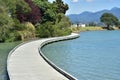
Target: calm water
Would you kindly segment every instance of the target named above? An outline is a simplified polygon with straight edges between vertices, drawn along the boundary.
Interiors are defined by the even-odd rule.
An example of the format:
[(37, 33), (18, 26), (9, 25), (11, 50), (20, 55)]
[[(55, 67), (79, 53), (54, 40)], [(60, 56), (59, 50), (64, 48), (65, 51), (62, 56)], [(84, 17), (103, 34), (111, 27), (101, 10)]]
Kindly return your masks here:
[(78, 79), (81, 80), (120, 80), (120, 31), (92, 31), (90, 32), (84, 32), (80, 33), (80, 38), (79, 38), (72, 40), (59, 42), (50, 44), (44, 47), (42, 50), (47, 57), (58, 66), (74, 76)]
[(14, 42), (12, 43), (0, 43), (0, 80), (9, 80), (7, 75), (6, 68), (7, 62), (7, 58), (8, 54), (11, 50), (12, 49), (21, 42)]

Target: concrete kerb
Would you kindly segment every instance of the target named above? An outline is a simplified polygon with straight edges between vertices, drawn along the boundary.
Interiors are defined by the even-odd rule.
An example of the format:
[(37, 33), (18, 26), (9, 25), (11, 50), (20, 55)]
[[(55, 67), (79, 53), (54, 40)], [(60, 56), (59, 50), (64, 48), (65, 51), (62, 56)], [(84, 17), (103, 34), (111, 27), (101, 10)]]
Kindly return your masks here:
[(70, 74), (65, 71), (57, 66), (44, 55), (41, 50), (45, 45), (55, 42), (67, 40), (78, 38), (80, 36), (77, 34), (73, 36), (66, 36), (60, 37), (52, 38), (46, 41), (45, 41), (40, 45), (39, 49), (38, 49), (40, 54), (47, 63), (60, 73), (66, 77), (70, 80), (79, 80), (77, 79)]

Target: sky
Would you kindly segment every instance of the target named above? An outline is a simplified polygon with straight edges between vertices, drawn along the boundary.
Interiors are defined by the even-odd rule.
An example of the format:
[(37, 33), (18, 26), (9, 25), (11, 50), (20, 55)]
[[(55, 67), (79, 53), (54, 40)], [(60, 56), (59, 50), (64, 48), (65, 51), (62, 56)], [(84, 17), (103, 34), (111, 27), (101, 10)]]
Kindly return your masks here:
[[(120, 8), (120, 0), (62, 0), (63, 2), (68, 4), (69, 5), (69, 9), (66, 13), (67, 15), (72, 14), (79, 14), (85, 11), (89, 11), (94, 12), (101, 10), (108, 9), (109, 10), (113, 8), (113, 7), (117, 7)], [(47, 0), (51, 2), (55, 0)]]

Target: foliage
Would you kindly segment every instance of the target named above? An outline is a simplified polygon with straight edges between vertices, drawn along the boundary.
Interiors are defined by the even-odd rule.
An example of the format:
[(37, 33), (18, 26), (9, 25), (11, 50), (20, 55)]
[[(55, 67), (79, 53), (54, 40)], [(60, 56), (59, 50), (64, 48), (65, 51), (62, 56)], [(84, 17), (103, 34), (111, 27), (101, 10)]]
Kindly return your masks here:
[(38, 6), (41, 11), (42, 15), (42, 23), (44, 23), (48, 21), (49, 23), (49, 21), (54, 22), (55, 20), (56, 15), (55, 8), (57, 6), (55, 6), (46, 0), (42, 1), (44, 0), (33, 0), (34, 3)]
[(69, 28), (71, 24), (68, 18), (68, 16), (67, 18), (64, 14), (60, 13), (57, 15), (57, 16), (55, 24), (56, 28), (55, 33), (54, 32), (55, 36), (60, 36), (67, 35), (71, 33), (71, 30)]
[(16, 12), (24, 13), (28, 13), (30, 10), (29, 5), (23, 0), (2, 0), (2, 2), (4, 2), (8, 10), (9, 15), (10, 15), (14, 18), (16, 18)]
[(110, 13), (104, 13), (100, 18), (101, 22), (102, 22), (107, 25), (107, 26), (109, 30), (110, 26), (112, 26), (117, 25), (119, 20), (118, 19), (117, 17)]
[(56, 19), (57, 14), (60, 13), (64, 13), (65, 14), (68, 9), (68, 5), (63, 3), (63, 1), (61, 0), (57, 0), (52, 3), (48, 2), (48, 0), (43, 0), (45, 1), (41, 0), (33, 0), (34, 3), (38, 6), (39, 6), (40, 9), (42, 13), (42, 23), (49, 21), (54, 22)]
[(120, 23), (119, 21), (117, 26), (120, 28)]
[[(70, 23), (69, 19), (65, 16), (65, 14), (68, 9), (68, 5), (66, 4), (61, 0), (57, 0), (52, 3), (48, 2), (48, 0), (0, 0), (0, 42), (10, 42), (14, 41), (23, 40), (34, 38), (37, 36), (40, 37), (47, 37), (62, 36), (67, 35), (71, 33), (71, 31), (69, 27), (71, 23)], [(34, 26), (35, 24), (35, 28)]]
[(39, 33), (38, 37), (42, 37), (43, 38), (48, 37), (52, 37), (53, 35), (54, 30), (53, 27), (53, 23), (49, 22), (44, 23), (39, 25), (36, 25), (38, 30), (37, 33), (38, 35)]
[(67, 35), (71, 33), (71, 31), (69, 27), (70, 27), (70, 22), (68, 18), (63, 14), (58, 14), (56, 18), (56, 22), (55, 23), (51, 22), (47, 22), (42, 24), (36, 25), (38, 32), (37, 30), (37, 34), (39, 34), (39, 37), (49, 37), (62, 36)]
[(48, 0), (43, 0), (45, 1), (41, 0), (33, 0), (36, 5), (39, 6), (39, 7), (42, 12), (42, 23), (38, 25), (36, 25), (37, 30), (37, 34), (40, 34), (37, 36), (42, 37), (48, 37), (61, 36), (70, 34), (72, 32), (67, 28), (70, 26), (70, 22), (69, 20), (65, 15), (66, 10), (68, 9), (68, 5), (63, 3), (63, 1), (61, 0), (57, 0), (52, 3), (48, 2)]
[(61, 0), (56, 0), (52, 3), (57, 6), (56, 9), (57, 14), (58, 13), (63, 13), (64, 15), (69, 8), (67, 4), (63, 4), (65, 3)]
[(9, 32), (9, 35), (5, 38), (5, 42), (11, 42), (21, 40), (21, 36), (20, 35), (17, 31), (12, 31), (14, 32)]
[(41, 21), (41, 16), (39, 8), (35, 5), (33, 3), (31, 0), (3, 0), (5, 3), (7, 7), (8, 5), (8, 13), (10, 14), (12, 18), (16, 18), (19, 19), (20, 22), (27, 22), (25, 21), (29, 22), (28, 21), (33, 23), (34, 24)]
[(95, 22), (91, 22), (87, 25), (92, 26), (96, 26), (96, 23)]
[(10, 30), (12, 27), (14, 23), (11, 17), (10, 18), (7, 12), (7, 9), (4, 3), (0, 0), (0, 42), (4, 42), (7, 37), (8, 37)]
[(73, 26), (71, 28), (72, 32), (78, 32), (89, 31), (102, 30), (107, 30), (102, 27), (98, 26), (93, 26), (81, 27), (78, 28)]
[(26, 4), (27, 2), (28, 4), (31, 9), (31, 11), (26, 14), (26, 13), (21, 12), (21, 10), (19, 8), (17, 12), (16, 10), (17, 17), (20, 21), (21, 22), (30, 22), (34, 24), (35, 24), (41, 21), (41, 13), (39, 8), (30, 0), (25, 0)]
[(24, 28), (22, 29), (17, 31), (20, 37), (18, 38), (21, 40), (25, 40), (30, 39), (35, 37), (35, 27), (29, 22), (24, 22), (26, 23), (23, 23), (20, 25)]
[[(24, 2), (24, 0), (0, 0), (0, 42), (8, 42), (20, 40), (22, 39), (20, 33), (20, 31), (22, 31), (28, 28), (24, 26), (26, 25), (25, 24), (21, 24), (17, 18), (16, 20), (16, 11), (19, 12), (26, 14), (29, 10), (28, 6), (29, 7), (27, 3)], [(28, 29), (27, 31), (29, 31)]]

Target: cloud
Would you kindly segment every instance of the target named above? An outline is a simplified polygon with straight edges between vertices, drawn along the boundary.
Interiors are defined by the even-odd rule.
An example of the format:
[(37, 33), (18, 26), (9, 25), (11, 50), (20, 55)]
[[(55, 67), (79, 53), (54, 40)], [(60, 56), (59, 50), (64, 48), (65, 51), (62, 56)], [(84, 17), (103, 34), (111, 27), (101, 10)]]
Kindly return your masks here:
[(72, 0), (72, 2), (78, 2), (78, 0)]

